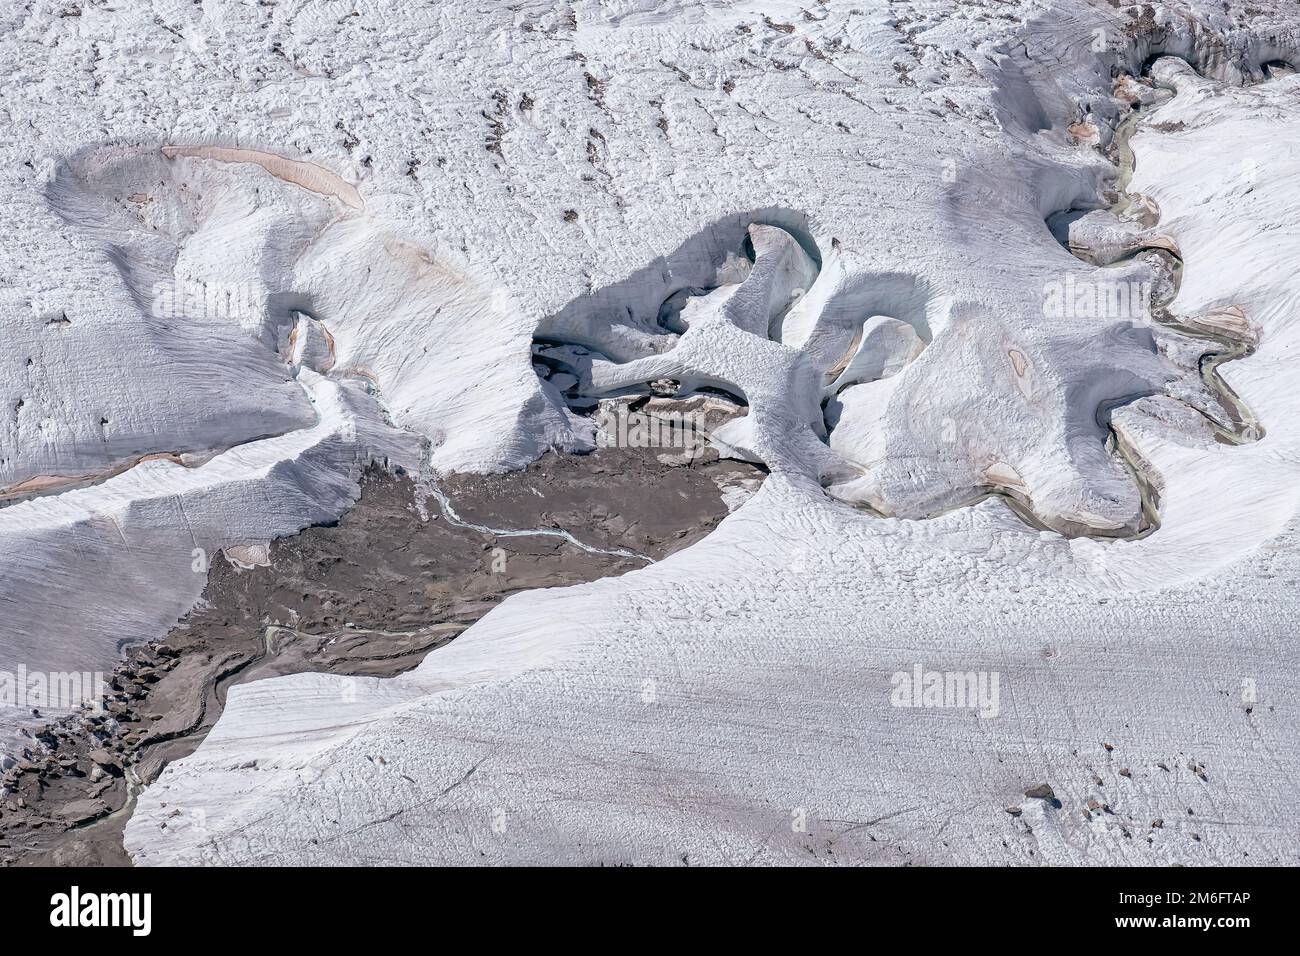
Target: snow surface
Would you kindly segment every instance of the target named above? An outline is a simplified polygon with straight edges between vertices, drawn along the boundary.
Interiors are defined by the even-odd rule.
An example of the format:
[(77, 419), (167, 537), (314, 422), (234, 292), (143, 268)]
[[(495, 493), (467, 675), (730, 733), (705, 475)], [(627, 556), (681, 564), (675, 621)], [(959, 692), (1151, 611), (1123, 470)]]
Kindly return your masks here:
[[(700, 544), (626, 577), (513, 597), (413, 672), (390, 681), (303, 674), (235, 687), (212, 735), (141, 795), (125, 839), (138, 863), (559, 862), (1295, 862), (1294, 641), (1300, 384), (1294, 358), (1299, 159), (1277, 147), (1300, 136), (1300, 79), (1261, 80), (1266, 61), (1295, 58), (1300, 18), (1289, 3), (1258, 1), (1249, 17), (1191, 0), (1130, 9), (1082, 0), (672, 4), (646, 1), (393, 8), (367, 3), (86, 5), (71, 18), (50, 7), (0, 13), (4, 117), (0, 324), (9, 347), (0, 356), (0, 492), (47, 491), (0, 508), (0, 661), (82, 668), (111, 659), (120, 641), (158, 636), (199, 597), (191, 550), (255, 544), (342, 513), (370, 457), (437, 471), (517, 468), (550, 447), (589, 448), (590, 431), (530, 369), (533, 335), (595, 349), (583, 387), (603, 395), (664, 377), (739, 393), (751, 408), (716, 436), (732, 452), (773, 468), (762, 489)], [(1245, 329), (1258, 350), (1218, 371), (1266, 430), (1259, 442), (1217, 443), (1205, 415), (1214, 403), (1187, 337), (1144, 317), (1046, 316), (1042, 296), (1050, 284), (1158, 277), (1136, 259), (1102, 271), (1061, 247), (1045, 220), (1072, 207), (1098, 208), (1115, 169), (1091, 144), (1111, 137), (1111, 70), (1136, 70), (1157, 53), (1183, 55), (1204, 74), (1161, 60), (1155, 76), (1177, 94), (1143, 121), (1131, 187), (1160, 210), (1154, 231), (1185, 263), (1174, 313), (1187, 324)], [(1000, 674), (1000, 715), (891, 707), (891, 675), (917, 666)], [(149, 296), (166, 281), (239, 283), (255, 306), (239, 315), (158, 319)], [(1109, 419), (1158, 499), (1155, 530), (1133, 469), (1105, 443)], [(677, 333), (655, 321), (665, 299), (717, 287), (687, 300)], [(1049, 780), (1061, 809), (1022, 795)], [(1079, 241), (1135, 241), (1082, 225)], [(1085, 814), (1091, 796), (1117, 812)], [(757, 261), (736, 260), (748, 234)]]

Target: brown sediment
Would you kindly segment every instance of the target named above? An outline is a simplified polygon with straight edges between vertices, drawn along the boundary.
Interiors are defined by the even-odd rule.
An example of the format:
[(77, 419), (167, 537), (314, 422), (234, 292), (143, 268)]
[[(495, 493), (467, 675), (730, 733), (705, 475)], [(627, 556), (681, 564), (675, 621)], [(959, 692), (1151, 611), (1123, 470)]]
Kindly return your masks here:
[[(366, 474), (359, 503), (335, 525), (312, 528), (270, 544), (269, 565), (245, 569), (218, 555), (212, 561), (203, 602), (160, 642), (134, 648), (114, 675), (103, 713), (87, 712), (40, 729), (18, 764), (5, 773), (0, 801), (0, 863), (7, 865), (130, 865), (121, 841), (137, 789), (155, 780), (167, 763), (193, 752), (216, 722), (231, 685), (301, 671), (389, 677), (411, 669), (513, 592), (589, 581), (645, 566), (637, 557), (593, 552), (556, 537), (492, 535), (450, 521), (434, 497), (421, 501), (412, 480), (376, 470)], [(441, 483), (462, 521), (503, 529), (562, 528), (590, 548), (625, 551), (659, 559), (704, 537), (726, 514), (719, 483), (762, 476), (753, 466), (714, 460), (679, 466), (653, 449), (604, 448), (585, 456), (548, 455), (524, 471), (494, 476), (455, 476)]]
[(338, 175), (314, 163), (291, 159), (262, 150), (208, 146), (189, 146), (167, 145), (162, 148), (163, 155), (170, 159), (177, 157), (193, 157), (228, 163), (249, 163), (258, 165), (277, 178), (322, 195), (332, 196), (351, 208), (360, 210), (365, 206), (357, 188)]
[[(1173, 238), (1165, 235), (1145, 236), (1140, 246), (1106, 268), (1121, 268), (1129, 259), (1143, 255), (1155, 255), (1168, 263), (1171, 288), (1168, 295), (1151, 306), (1152, 317), (1157, 323), (1218, 346), (1205, 351), (1200, 364), (1200, 374), (1207, 388), (1220, 404), (1228, 420), (1226, 425), (1196, 409), (1209, 422), (1219, 442), (1236, 445), (1258, 441), (1264, 434), (1264, 427), (1245, 402), (1217, 372), (1220, 365), (1253, 354), (1258, 345), (1258, 333), (1241, 307), (1236, 305), (1198, 316), (1181, 316), (1170, 309), (1181, 287), (1183, 266), (1182, 252)], [(1113, 145), (1118, 173), (1116, 184), (1118, 197), (1110, 212), (1121, 218), (1131, 217), (1146, 229), (1153, 229), (1159, 222), (1158, 207), (1140, 194), (1129, 191), (1135, 166), (1135, 158), (1131, 144), (1145, 114), (1133, 107), (1116, 128)], [(1134, 472), (1145, 497), (1156, 500), (1144, 472)], [(1137, 198), (1151, 203), (1146, 212), (1134, 208)], [(1125, 455), (1126, 464), (1135, 469), (1136, 455)]]

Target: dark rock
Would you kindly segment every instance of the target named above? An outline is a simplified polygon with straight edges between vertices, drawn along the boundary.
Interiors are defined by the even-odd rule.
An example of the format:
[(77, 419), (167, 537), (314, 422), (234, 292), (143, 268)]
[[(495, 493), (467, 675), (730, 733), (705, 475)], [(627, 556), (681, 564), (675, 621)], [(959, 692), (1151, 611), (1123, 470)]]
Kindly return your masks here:
[(104, 768), (113, 768), (122, 766), (120, 760), (117, 756), (111, 754), (106, 750), (101, 748), (91, 751), (87, 756), (97, 765)]
[(1056, 802), (1056, 797), (1051, 786), (1045, 783), (1028, 788), (1024, 791), (1024, 795), (1029, 798), (1046, 800)]
[(84, 823), (104, 815), (109, 812), (109, 805), (102, 800), (90, 798), (70, 802), (58, 810), (58, 816), (70, 825), (76, 825)]

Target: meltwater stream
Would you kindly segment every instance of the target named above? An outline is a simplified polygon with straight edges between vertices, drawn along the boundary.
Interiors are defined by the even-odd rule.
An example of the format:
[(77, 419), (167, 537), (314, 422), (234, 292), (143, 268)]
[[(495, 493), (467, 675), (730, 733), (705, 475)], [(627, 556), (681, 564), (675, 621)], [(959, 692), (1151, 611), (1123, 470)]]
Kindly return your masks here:
[(467, 521), (459, 516), (449, 498), (433, 479), (429, 479), (424, 485), (438, 501), (442, 511), (449, 522), (455, 526), (500, 537), (522, 537), (543, 536), (560, 538), (589, 553), (609, 555), (630, 558), (643, 561), (649, 564), (655, 563), (654, 559), (646, 555), (624, 549), (603, 549), (583, 542), (566, 530), (553, 528), (511, 529), (499, 529)]

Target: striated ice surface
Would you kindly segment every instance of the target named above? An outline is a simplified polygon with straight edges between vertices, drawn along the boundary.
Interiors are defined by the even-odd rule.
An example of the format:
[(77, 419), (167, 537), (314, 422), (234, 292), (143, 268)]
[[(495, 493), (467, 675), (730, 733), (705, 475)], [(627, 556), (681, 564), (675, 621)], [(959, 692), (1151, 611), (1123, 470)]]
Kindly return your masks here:
[[(432, 473), (516, 469), (551, 448), (589, 449), (592, 429), (533, 368), (535, 348), (564, 368), (563, 389), (592, 401), (671, 381), (681, 394), (715, 388), (748, 405), (713, 436), (723, 451), (770, 467), (765, 485), (698, 545), (623, 578), (514, 596), (413, 672), (389, 680), (300, 675), (237, 686), (208, 740), (141, 794), (125, 838), (137, 863), (637, 862), (1198, 863), (1295, 862), (1295, 512), (1300, 500), (1300, 374), (1295, 363), (1300, 159), (1277, 146), (1300, 137), (1297, 11), (1279, 0), (1238, 13), (1198, 0), (1125, 8), (1088, 0), (670, 3), (593, 1), (500, 6), (86, 4), (78, 17), (1, 12), (2, 116), (14, 133), (0, 151), (0, 599), (0, 667), (101, 667), (123, 642), (160, 636), (202, 593), (193, 554), (253, 546), (343, 513), (369, 460)], [(893, 676), (914, 669), (998, 674), (998, 713), (894, 706)], [(1117, 313), (1093, 292), (1153, 289)], [(1144, 103), (1133, 138), (1116, 134), (1124, 102)], [(1063, 808), (1023, 795), (1048, 780)], [(1118, 812), (1082, 812), (1091, 797)]]

